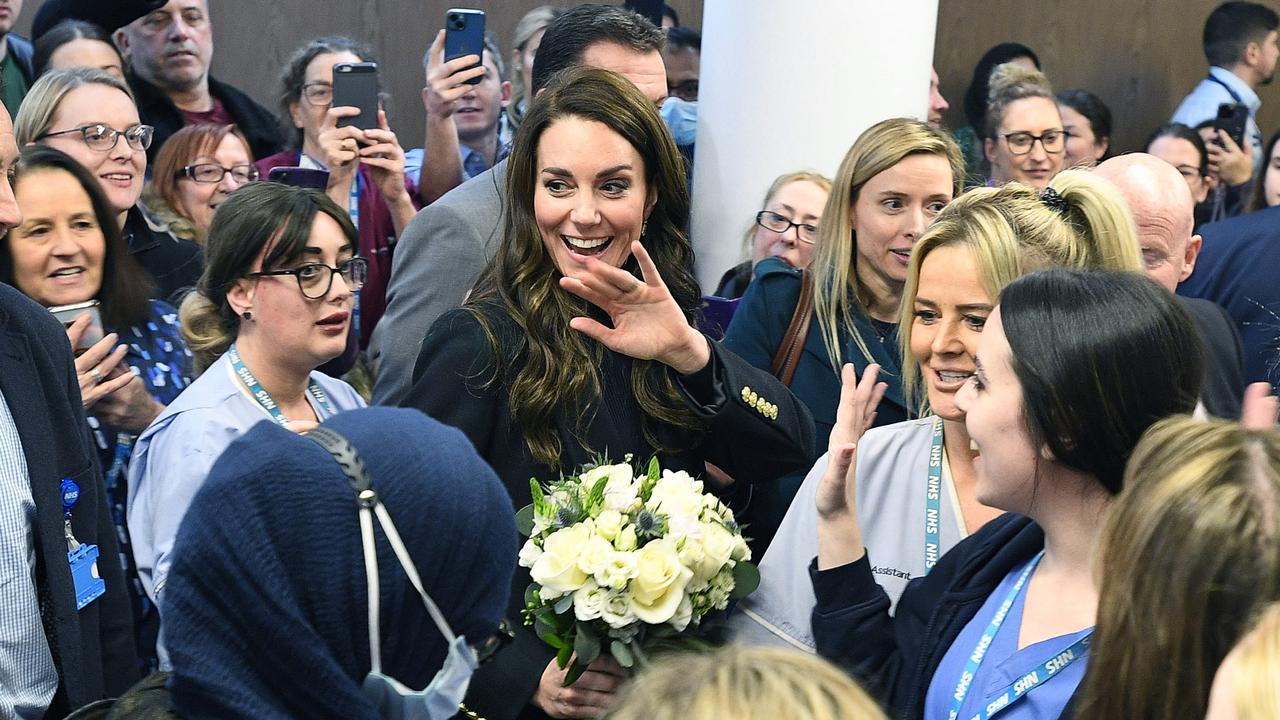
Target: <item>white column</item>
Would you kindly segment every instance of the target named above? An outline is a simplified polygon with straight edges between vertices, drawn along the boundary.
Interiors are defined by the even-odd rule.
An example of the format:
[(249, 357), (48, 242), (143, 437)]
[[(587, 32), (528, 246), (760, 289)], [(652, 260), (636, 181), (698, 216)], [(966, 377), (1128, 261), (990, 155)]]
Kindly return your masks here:
[(926, 118), (938, 0), (705, 0), (691, 230), (697, 257), (696, 273), (705, 293), (713, 291), (720, 274), (746, 257), (741, 240), (772, 180), (783, 173), (810, 168), (832, 177), (848, 148), (863, 130), (882, 119), (903, 116)]

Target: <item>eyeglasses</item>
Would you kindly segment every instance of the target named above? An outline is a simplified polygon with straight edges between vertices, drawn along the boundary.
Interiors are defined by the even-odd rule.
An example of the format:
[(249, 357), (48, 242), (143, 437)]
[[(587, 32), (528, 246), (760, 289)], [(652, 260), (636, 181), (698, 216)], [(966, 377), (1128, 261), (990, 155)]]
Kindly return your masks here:
[(691, 79), (676, 83), (668, 83), (668, 95), (676, 97), (686, 101), (693, 102), (697, 101), (698, 97), (699, 83), (699, 79)]
[(364, 258), (354, 257), (341, 263), (335, 268), (322, 263), (308, 263), (295, 268), (249, 273), (246, 277), (281, 276), (291, 275), (296, 278), (301, 292), (307, 299), (322, 299), (330, 292), (334, 275), (341, 274), (349, 289), (353, 292), (360, 290), (366, 281), (368, 265)]
[(761, 211), (756, 216), (756, 224), (766, 229), (779, 234), (784, 234), (794, 226), (797, 230), (797, 236), (799, 240), (810, 244), (815, 243), (818, 229), (816, 225), (796, 223), (789, 218), (771, 211)]
[(221, 181), (225, 175), (230, 174), (238, 185), (258, 180), (260, 176), (257, 166), (250, 164), (243, 164), (235, 165), (229, 168), (212, 163), (200, 163), (183, 167), (174, 173), (175, 179), (188, 178), (196, 182), (213, 184)]
[(482, 665), (492, 660), (500, 650), (513, 642), (515, 634), (509, 622), (504, 617), (496, 631), (482, 642), (472, 647), (476, 654), (478, 663)]
[(317, 107), (324, 107), (328, 106), (332, 103), (333, 95), (333, 89), (331, 83), (319, 82), (314, 82), (303, 85), (302, 90), (302, 97), (310, 104)]
[(144, 151), (150, 147), (154, 134), (154, 127), (149, 125), (135, 125), (123, 131), (116, 130), (104, 124), (93, 124), (66, 130), (46, 133), (38, 137), (37, 140), (60, 135), (75, 133), (80, 133), (84, 142), (91, 150), (106, 151), (113, 149), (122, 135), (125, 139), (128, 145), (134, 149)]
[(1030, 153), (1036, 141), (1040, 142), (1046, 153), (1055, 154), (1063, 151), (1067, 134), (1061, 130), (1050, 130), (1038, 135), (1025, 132), (1016, 132), (1004, 134), (1003, 136), (1011, 153), (1015, 155), (1021, 155)]

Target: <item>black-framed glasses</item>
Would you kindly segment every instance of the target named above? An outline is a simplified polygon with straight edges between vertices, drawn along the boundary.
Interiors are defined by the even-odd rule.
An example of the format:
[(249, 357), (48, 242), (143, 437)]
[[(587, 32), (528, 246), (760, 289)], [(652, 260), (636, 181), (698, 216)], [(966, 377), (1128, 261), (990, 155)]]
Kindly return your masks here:
[(120, 137), (123, 136), (130, 147), (136, 150), (145, 151), (150, 147), (154, 136), (154, 127), (150, 125), (139, 124), (122, 131), (115, 129), (103, 124), (92, 124), (61, 131), (49, 132), (39, 136), (37, 140), (60, 135), (75, 133), (79, 133), (87, 146), (91, 149), (99, 151), (109, 151), (115, 147)]
[(328, 106), (332, 103), (333, 95), (333, 89), (330, 83), (317, 81), (315, 82), (304, 84), (302, 88), (302, 97), (310, 104), (316, 107), (324, 107)]
[(334, 267), (321, 263), (309, 263), (293, 268), (249, 273), (247, 277), (280, 276), (293, 275), (296, 279), (301, 292), (307, 299), (320, 299), (325, 297), (331, 288), (334, 275), (341, 274), (349, 289), (353, 292), (360, 290), (367, 279), (368, 262), (362, 257), (354, 257)]
[(260, 176), (257, 166), (250, 164), (238, 164), (227, 168), (214, 163), (197, 163), (199, 164), (188, 165), (174, 172), (175, 179), (188, 178), (196, 182), (213, 184), (221, 181), (225, 175), (230, 174), (238, 185), (258, 180)]
[(1030, 152), (1036, 142), (1040, 142), (1046, 153), (1055, 154), (1063, 151), (1068, 133), (1062, 130), (1049, 130), (1037, 136), (1027, 132), (1017, 132), (1007, 133), (1002, 136), (1005, 140), (1010, 152), (1015, 155), (1023, 155)]
[(476, 654), (478, 663), (482, 665), (492, 660), (500, 650), (512, 643), (515, 637), (515, 633), (509, 622), (504, 617), (496, 631), (480, 643), (471, 646)]
[(812, 244), (817, 240), (817, 225), (797, 223), (785, 216), (768, 210), (759, 212), (756, 216), (756, 224), (775, 233), (782, 234), (795, 227), (798, 239), (806, 243)]

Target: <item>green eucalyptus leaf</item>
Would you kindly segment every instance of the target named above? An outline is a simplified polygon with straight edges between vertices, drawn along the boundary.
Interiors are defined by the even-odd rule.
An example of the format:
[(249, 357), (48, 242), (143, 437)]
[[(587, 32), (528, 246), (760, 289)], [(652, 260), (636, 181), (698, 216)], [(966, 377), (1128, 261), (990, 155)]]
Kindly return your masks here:
[(533, 533), (534, 521), (534, 506), (531, 504), (524, 507), (516, 513), (516, 527), (518, 532), (525, 537), (531, 537)]
[(624, 668), (632, 668), (635, 662), (635, 659), (628, 644), (618, 640), (613, 640), (610, 646), (611, 653), (615, 660)]
[(573, 605), (573, 595), (564, 595), (555, 602), (554, 607), (554, 611), (557, 615), (565, 613), (571, 609)]
[(574, 651), (577, 663), (585, 666), (594, 661), (600, 654), (602, 649), (599, 637), (586, 624), (579, 624), (574, 644)]
[(761, 580), (760, 572), (754, 564), (744, 561), (740, 561), (733, 567), (734, 587), (730, 593), (730, 599), (738, 600), (746, 597), (758, 588)]

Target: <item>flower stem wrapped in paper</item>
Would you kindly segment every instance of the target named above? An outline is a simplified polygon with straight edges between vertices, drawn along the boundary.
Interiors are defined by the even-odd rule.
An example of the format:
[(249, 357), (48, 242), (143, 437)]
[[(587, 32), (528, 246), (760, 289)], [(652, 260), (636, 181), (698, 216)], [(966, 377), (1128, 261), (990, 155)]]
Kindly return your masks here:
[(545, 486), (531, 479), (532, 504), (517, 513), (517, 528), (529, 538), (520, 551), (519, 563), (530, 569), (533, 582), (525, 593), (525, 621), (556, 651), (559, 667), (569, 667), (565, 685), (571, 684), (602, 653), (610, 653), (623, 668), (645, 663), (650, 648), (694, 640), (702, 618), (712, 611), (725, 611), (729, 602), (746, 596), (759, 585), (759, 574), (731, 510), (713, 495), (703, 492), (703, 483), (683, 471), (661, 470), (655, 456), (643, 475), (637, 475), (630, 464), (599, 464)]

